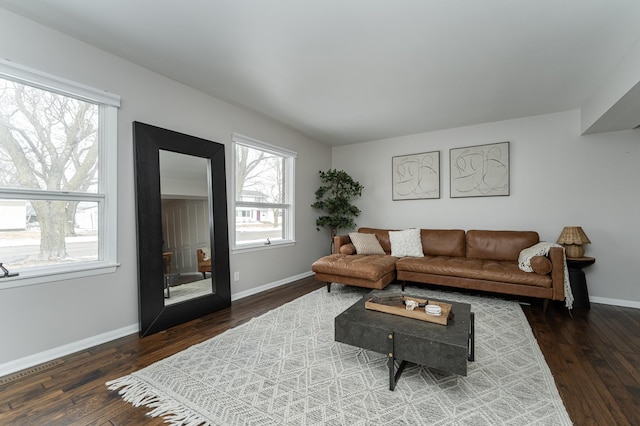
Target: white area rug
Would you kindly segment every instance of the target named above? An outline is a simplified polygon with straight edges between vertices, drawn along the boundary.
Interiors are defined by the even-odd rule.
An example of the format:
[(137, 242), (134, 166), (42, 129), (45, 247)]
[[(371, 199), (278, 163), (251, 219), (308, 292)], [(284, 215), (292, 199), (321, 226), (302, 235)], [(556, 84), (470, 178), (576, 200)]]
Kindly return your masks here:
[(571, 423), (548, 368), (520, 306), (514, 302), (407, 287), (408, 294), (470, 303), (475, 314), (476, 330), (476, 362), (469, 362), (468, 377), (442, 375), (420, 366), (408, 364), (394, 392), (388, 390), (388, 373), (385, 355), (334, 342), (334, 317), (367, 293), (363, 290), (333, 284), (331, 293), (320, 289), (215, 337), (132, 374), (108, 383), (109, 389), (119, 391), (125, 401), (152, 408), (150, 416), (162, 416), (170, 424), (205, 425), (489, 425), (567, 425)]

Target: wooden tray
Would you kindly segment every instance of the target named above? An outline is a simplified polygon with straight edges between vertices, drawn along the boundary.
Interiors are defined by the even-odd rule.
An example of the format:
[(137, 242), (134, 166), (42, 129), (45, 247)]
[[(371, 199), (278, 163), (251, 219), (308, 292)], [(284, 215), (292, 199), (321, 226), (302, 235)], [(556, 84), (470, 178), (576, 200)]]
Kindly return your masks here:
[[(447, 303), (435, 301), (429, 301), (429, 304), (437, 305), (441, 307), (442, 311), (440, 316), (438, 316), (425, 313), (424, 307), (420, 308), (416, 308), (412, 311), (406, 309), (405, 306), (392, 306), (375, 303), (370, 299), (365, 302), (365, 308), (368, 309), (391, 314), (422, 320), (443, 325), (447, 325), (449, 315), (453, 306)], [(428, 300), (407, 296), (403, 296), (403, 300), (413, 300), (419, 303), (426, 303)]]

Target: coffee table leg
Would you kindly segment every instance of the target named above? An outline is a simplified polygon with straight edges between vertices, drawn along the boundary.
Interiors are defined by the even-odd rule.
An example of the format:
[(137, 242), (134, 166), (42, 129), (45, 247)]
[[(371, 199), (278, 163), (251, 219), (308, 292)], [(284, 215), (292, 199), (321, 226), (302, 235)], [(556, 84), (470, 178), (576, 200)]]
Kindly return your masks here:
[(470, 312), (470, 317), (469, 340), (469, 355), (468, 360), (470, 361), (474, 361), (475, 359), (475, 329), (474, 312)]
[(403, 371), (406, 366), (407, 362), (406, 360), (402, 360), (396, 372), (395, 363), (394, 338), (394, 332), (390, 332), (388, 335), (388, 357), (389, 383), (389, 390), (394, 391), (397, 383)]

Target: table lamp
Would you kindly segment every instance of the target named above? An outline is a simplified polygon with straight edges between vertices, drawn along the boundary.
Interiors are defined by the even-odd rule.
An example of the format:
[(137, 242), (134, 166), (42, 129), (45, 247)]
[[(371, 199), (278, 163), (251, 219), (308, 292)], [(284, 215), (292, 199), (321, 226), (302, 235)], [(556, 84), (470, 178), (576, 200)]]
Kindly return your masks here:
[(588, 237), (580, 226), (567, 226), (569, 227), (564, 227), (557, 241), (557, 242), (565, 247), (566, 256), (570, 258), (579, 258), (584, 256), (584, 248), (582, 245), (591, 243)]

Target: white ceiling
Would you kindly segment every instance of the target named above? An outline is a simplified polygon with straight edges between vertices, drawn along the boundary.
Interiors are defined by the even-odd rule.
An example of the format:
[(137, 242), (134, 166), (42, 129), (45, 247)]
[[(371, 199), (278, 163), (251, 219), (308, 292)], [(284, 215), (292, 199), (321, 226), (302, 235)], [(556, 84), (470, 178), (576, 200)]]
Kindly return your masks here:
[(640, 37), (640, 0), (215, 0), (0, 0), (0, 6), (42, 23), (206, 93), (272, 117), (320, 141), (335, 145), (355, 143), (414, 133), (574, 109), (588, 101)]

